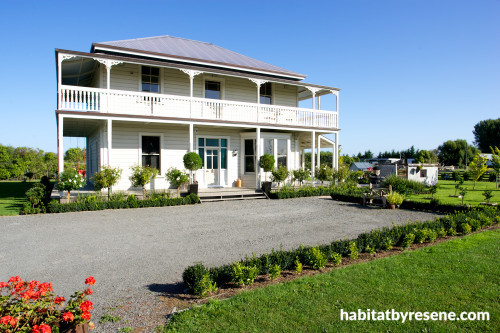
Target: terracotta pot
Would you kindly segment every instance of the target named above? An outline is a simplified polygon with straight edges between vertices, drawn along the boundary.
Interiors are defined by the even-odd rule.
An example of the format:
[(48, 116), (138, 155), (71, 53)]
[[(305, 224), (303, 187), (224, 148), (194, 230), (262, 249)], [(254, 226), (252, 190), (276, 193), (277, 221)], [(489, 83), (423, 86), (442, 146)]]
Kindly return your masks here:
[(90, 332), (89, 328), (88, 323), (83, 323), (85, 324), (79, 324), (75, 327), (71, 328), (62, 328), (61, 331), (63, 333), (88, 333)]
[(396, 205), (394, 204), (387, 204), (387, 207), (390, 209), (396, 209)]

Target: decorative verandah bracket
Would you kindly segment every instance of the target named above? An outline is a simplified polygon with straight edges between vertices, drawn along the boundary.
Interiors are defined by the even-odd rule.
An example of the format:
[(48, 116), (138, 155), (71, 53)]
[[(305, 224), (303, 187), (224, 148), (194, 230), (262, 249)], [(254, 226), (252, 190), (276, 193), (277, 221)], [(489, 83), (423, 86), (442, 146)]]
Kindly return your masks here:
[(179, 69), (186, 74), (189, 75), (190, 79), (192, 80), (195, 76), (204, 73), (200, 71), (198, 71), (187, 69), (181, 69), (183, 68)]
[(191, 97), (190, 106), (190, 116), (192, 116), (192, 99), (194, 94), (193, 89), (193, 83), (194, 77), (198, 75), (204, 73), (201, 71), (199, 71), (187, 69), (183, 69), (181, 68), (180, 70), (189, 76), (190, 82), (190, 99)]
[(258, 89), (259, 89), (261, 85), (268, 82), (269, 81), (259, 79), (249, 78), (249, 80), (250, 80), (256, 84)]
[(259, 79), (251, 78), (248, 79), (250, 80), (256, 84), (257, 88), (257, 117), (256, 121), (259, 122), (260, 106), (260, 89), (261, 85), (268, 82), (269, 81)]

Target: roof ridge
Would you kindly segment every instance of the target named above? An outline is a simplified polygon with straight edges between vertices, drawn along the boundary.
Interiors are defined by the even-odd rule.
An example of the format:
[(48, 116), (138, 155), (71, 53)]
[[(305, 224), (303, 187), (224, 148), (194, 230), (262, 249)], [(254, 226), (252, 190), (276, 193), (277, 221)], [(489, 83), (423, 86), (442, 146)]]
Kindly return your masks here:
[(154, 39), (166, 37), (184, 40), (189, 41), (206, 44), (209, 45), (213, 45), (218, 46), (212, 43), (191, 39), (180, 37), (168, 35), (159, 35), (161, 36), (144, 37), (128, 39), (122, 40), (108, 41), (97, 43), (98, 44), (106, 43), (119, 42), (130, 41), (137, 40), (141, 40)]

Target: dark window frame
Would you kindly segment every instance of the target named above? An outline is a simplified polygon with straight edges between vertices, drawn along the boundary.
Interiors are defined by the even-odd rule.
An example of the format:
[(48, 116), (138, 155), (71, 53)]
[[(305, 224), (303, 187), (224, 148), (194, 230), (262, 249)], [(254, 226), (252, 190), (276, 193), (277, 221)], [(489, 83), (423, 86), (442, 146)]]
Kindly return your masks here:
[[(148, 166), (156, 168), (161, 174), (161, 151), (162, 147), (161, 142), (161, 136), (155, 135), (141, 135), (141, 166)], [(157, 162), (157, 167), (151, 165), (155, 163), (150, 163), (154, 160), (158, 161)], [(148, 145), (150, 146), (148, 149)], [(152, 142), (157, 141), (158, 142)]]
[[(161, 86), (160, 83), (160, 68), (156, 67), (148, 66), (141, 66), (141, 91), (143, 92), (160, 93)], [(153, 78), (156, 78), (157, 83), (153, 83)], [(153, 86), (157, 87), (157, 92), (156, 89), (152, 89)], [(150, 88), (145, 88), (145, 87), (149, 87)]]
[(260, 95), (260, 104), (266, 104), (271, 105), (272, 103), (272, 86), (271, 82), (262, 83), (259, 89)]

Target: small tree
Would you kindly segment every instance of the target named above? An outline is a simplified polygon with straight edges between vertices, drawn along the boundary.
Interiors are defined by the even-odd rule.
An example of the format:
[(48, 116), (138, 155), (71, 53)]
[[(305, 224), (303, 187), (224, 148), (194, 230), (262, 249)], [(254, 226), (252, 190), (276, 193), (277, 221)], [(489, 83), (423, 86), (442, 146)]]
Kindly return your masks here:
[(493, 197), (492, 190), (485, 190), (482, 194), (485, 198), (486, 202), (489, 203), (491, 198)]
[(469, 166), (469, 171), (473, 181), (474, 181), (473, 190), (475, 189), (476, 183), (487, 170), (488, 169), (487, 162), (487, 158), (482, 156), (478, 153), (470, 163)]
[(460, 174), (457, 179), (458, 181), (459, 182), (455, 184), (455, 195), (454, 193), (455, 197), (457, 195), (457, 191), (461, 188), (464, 183), (464, 180), (462, 176)]
[(310, 177), (310, 173), (309, 170), (305, 169), (299, 169), (297, 170), (293, 170), (293, 176), (294, 180), (299, 181), (300, 188), (302, 185), (303, 181)]
[(322, 186), (323, 184), (323, 182), (326, 181), (332, 180), (333, 176), (333, 169), (326, 164), (322, 164), (317, 168), (316, 169), (316, 178), (321, 181)]
[[(259, 167), (263, 169), (265, 173), (273, 171), (274, 166), (275, 162), (275, 159), (273, 155), (269, 154), (265, 154), (261, 156), (259, 160)], [(266, 182), (267, 180), (267, 173), (266, 175)]]
[(492, 152), (492, 167), (494, 170), (496, 174), (496, 187), (498, 188), (500, 184), (500, 148), (496, 147), (490, 147), (490, 148)]
[(461, 187), (459, 190), (459, 194), (461, 195), (462, 199), (462, 205), (464, 205), (465, 194), (466, 195), (468, 191), (468, 189), (464, 187)]
[(60, 175), (59, 181), (57, 185), (57, 189), (61, 191), (67, 191), (67, 198), (69, 203), (70, 197), (70, 191), (76, 190), (85, 186), (86, 185), (86, 181), (82, 175), (78, 173), (75, 169), (65, 169)]
[(288, 170), (286, 166), (281, 166), (272, 171), (272, 179), (273, 181), (278, 183), (278, 189), (279, 191), (280, 183), (284, 181), (288, 178), (289, 174)]
[(155, 168), (152, 168), (148, 166), (141, 166), (137, 165), (132, 167), (131, 166), (132, 174), (129, 178), (131, 182), (133, 187), (142, 187), (143, 199), (147, 198), (146, 197), (146, 191), (145, 186), (151, 182), (157, 175), (159, 171)]
[(187, 174), (181, 171), (176, 168), (172, 167), (167, 172), (165, 176), (166, 176), (170, 184), (171, 184), (176, 187), (177, 187), (177, 197), (180, 197), (180, 188), (183, 184), (187, 184), (189, 182), (189, 178)]
[(340, 165), (338, 169), (339, 170), (333, 170), (333, 177), (332, 177), (334, 181), (341, 182), (345, 181), (348, 177), (350, 172), (349, 167), (348, 167), (345, 165)]
[(112, 186), (116, 185), (120, 179), (122, 170), (119, 168), (112, 168), (109, 166), (105, 166), (98, 172), (96, 172), (92, 178), (94, 185), (95, 189), (99, 191), (104, 188), (108, 188), (108, 200), (110, 200), (111, 194)]
[(439, 186), (437, 185), (432, 185), (429, 187), (429, 191), (431, 194), (432, 199), (435, 193), (436, 194), (438, 190)]
[(191, 177), (192, 182), (195, 183), (196, 182), (195, 177), (195, 171), (199, 170), (202, 166), (203, 163), (201, 158), (197, 153), (193, 152), (190, 152), (185, 154), (183, 158), (184, 166), (186, 169), (190, 171)]

